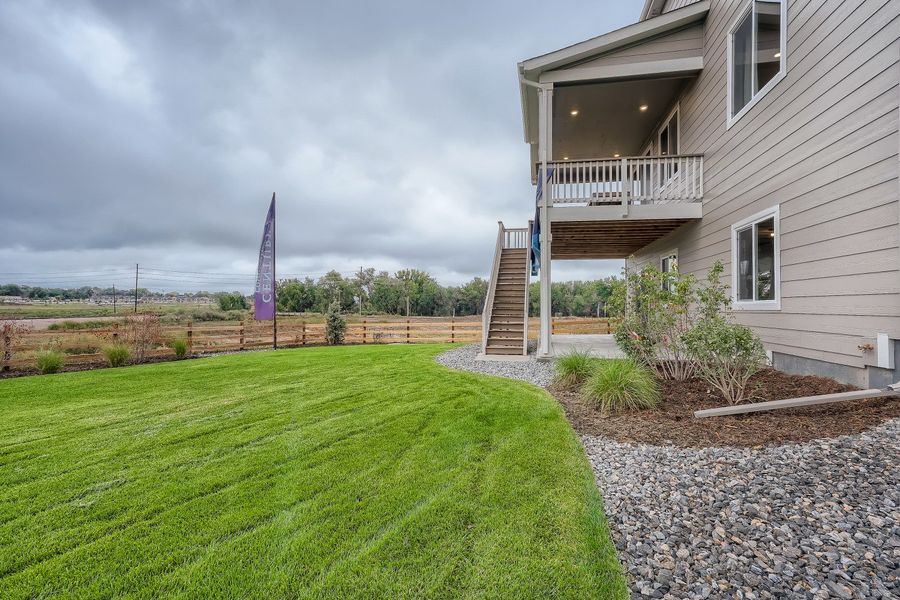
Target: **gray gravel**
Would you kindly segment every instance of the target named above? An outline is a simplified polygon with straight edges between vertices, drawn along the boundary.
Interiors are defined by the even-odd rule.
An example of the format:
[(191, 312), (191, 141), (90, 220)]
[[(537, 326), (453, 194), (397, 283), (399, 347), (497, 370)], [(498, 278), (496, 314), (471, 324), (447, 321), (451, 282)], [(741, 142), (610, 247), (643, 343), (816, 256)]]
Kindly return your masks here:
[(479, 373), (504, 377), (525, 381), (541, 387), (547, 387), (553, 379), (553, 366), (551, 362), (540, 362), (533, 359), (514, 361), (481, 361), (475, 360), (479, 350), (478, 345), (468, 345), (440, 354), (437, 358), (437, 362), (447, 367)]
[[(894, 420), (870, 431), (851, 436), (759, 449), (729, 448), (687, 449), (618, 443), (603, 437), (584, 436), (582, 440), (603, 497), (610, 528), (634, 598), (729, 598), (740, 599), (767, 598), (900, 598), (900, 420)], [(437, 361), (449, 367), (513, 378), (545, 386), (552, 380), (552, 364), (533, 361), (509, 363), (475, 361), (476, 346), (468, 346), (442, 354)]]
[(725, 448), (689, 449), (623, 444), (600, 437), (583, 437), (583, 442), (596, 475), (619, 556), (628, 573), (633, 597), (676, 598), (898, 598), (900, 587), (900, 420), (895, 420), (870, 431), (851, 436), (761, 449)]

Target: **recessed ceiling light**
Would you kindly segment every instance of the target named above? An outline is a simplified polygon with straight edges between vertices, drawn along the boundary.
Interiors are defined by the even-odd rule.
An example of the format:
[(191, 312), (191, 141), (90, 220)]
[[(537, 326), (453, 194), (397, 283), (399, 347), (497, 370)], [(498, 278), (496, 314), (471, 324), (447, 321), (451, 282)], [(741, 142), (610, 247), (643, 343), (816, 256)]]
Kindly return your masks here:
[(576, 116), (579, 114), (579, 110), (577, 109), (571, 109), (570, 111), (570, 115), (572, 116)]
[(649, 107), (649, 106), (645, 104), (639, 106), (639, 110), (643, 112), (643, 111), (647, 111)]
[(615, 153), (613, 156), (616, 158), (620, 157), (620, 154), (619, 153)]
[(780, 58), (781, 56), (781, 52), (777, 52), (772, 56), (775, 58)]
[(569, 160), (569, 157), (567, 156), (565, 156), (564, 155), (563, 160)]

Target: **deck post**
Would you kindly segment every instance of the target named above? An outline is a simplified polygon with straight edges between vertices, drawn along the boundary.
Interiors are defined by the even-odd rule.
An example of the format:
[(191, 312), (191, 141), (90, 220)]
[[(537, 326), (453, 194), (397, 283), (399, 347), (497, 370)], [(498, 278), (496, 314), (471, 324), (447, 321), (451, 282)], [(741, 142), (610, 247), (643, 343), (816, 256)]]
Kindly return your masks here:
[(540, 317), (539, 340), (537, 358), (548, 358), (552, 355), (551, 334), (551, 245), (552, 241), (551, 228), (549, 217), (550, 190), (547, 174), (547, 164), (550, 159), (550, 129), (552, 125), (552, 98), (553, 90), (551, 85), (541, 89), (539, 95), (540, 104), (539, 125), (539, 154), (541, 162), (541, 175), (540, 225)]

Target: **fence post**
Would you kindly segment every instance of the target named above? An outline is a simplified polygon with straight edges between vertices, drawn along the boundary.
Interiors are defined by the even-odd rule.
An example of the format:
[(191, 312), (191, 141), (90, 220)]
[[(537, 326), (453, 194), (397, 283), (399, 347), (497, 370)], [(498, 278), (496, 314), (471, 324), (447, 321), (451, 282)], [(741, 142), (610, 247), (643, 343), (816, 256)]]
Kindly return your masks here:
[(112, 335), (113, 343), (116, 344), (118, 343), (119, 335), (118, 331), (119, 327), (119, 323), (114, 323), (113, 326), (113, 333)]
[(187, 335), (188, 355), (192, 355), (193, 351), (193, 322), (191, 319), (188, 323)]
[(455, 343), (455, 321), (452, 317), (451, 320), (451, 343)]
[(362, 342), (365, 346), (366, 342), (367, 326), (366, 319), (363, 319), (362, 338)]
[(306, 342), (306, 323), (304, 319), (301, 323), (301, 345), (305, 346)]
[(2, 358), (2, 362), (0, 362), (0, 371), (6, 371), (10, 370), (9, 362), (11, 361), (12, 353), (12, 340), (11, 335), (4, 335), (4, 346)]
[(410, 321), (408, 318), (406, 321), (406, 343), (409, 344), (410, 342)]
[(240, 346), (240, 350), (244, 351), (245, 347), (245, 325), (244, 320), (240, 320), (240, 341), (239, 339)]

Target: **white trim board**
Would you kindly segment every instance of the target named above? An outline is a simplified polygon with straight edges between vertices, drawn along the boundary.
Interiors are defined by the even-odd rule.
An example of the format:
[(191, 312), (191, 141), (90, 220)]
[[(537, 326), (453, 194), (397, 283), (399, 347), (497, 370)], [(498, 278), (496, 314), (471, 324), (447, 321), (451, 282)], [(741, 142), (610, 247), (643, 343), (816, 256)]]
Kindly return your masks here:
[[(758, 212), (732, 225), (730, 230), (731, 240), (731, 292), (732, 308), (737, 311), (781, 311), (781, 262), (780, 255), (781, 249), (780, 232), (780, 205), (776, 204), (774, 206)], [(737, 296), (738, 284), (737, 286), (738, 265), (737, 238), (736, 233), (750, 225), (769, 218), (774, 216), (774, 255), (773, 265), (775, 292), (775, 300), (739, 300)], [(754, 277), (753, 285), (755, 290), (757, 284)], [(754, 262), (756, 252), (754, 239)]]

